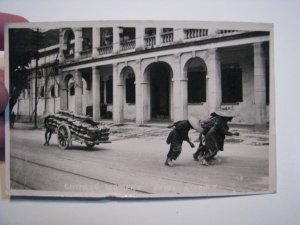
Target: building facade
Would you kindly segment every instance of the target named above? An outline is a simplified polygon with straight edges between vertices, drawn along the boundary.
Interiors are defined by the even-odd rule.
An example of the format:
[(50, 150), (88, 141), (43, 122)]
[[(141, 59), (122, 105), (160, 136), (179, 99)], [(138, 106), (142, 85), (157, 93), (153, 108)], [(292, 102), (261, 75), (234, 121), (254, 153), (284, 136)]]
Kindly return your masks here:
[[(35, 73), (36, 62), (32, 61), (31, 89), (23, 92), (14, 108), (15, 113), (24, 118), (31, 119), (35, 108), (34, 99), (38, 96), (37, 112), (39, 116), (48, 113), (53, 113), (59, 110), (69, 110), (79, 114), (89, 114), (97, 121), (104, 119), (111, 119), (116, 125), (128, 121), (135, 121), (139, 126), (153, 121), (176, 121), (184, 119), (191, 115), (201, 119), (207, 118), (211, 112), (221, 109), (233, 109), (238, 113), (233, 122), (239, 124), (266, 124), (269, 119), (269, 50), (270, 32), (260, 31), (228, 30), (212, 28), (187, 28), (179, 26), (168, 27), (153, 23), (148, 26), (143, 24), (123, 26), (116, 24), (108, 26), (74, 27), (60, 28), (59, 44), (39, 50), (40, 56), (38, 74)], [(37, 95), (34, 87), (36, 79), (38, 84)]]

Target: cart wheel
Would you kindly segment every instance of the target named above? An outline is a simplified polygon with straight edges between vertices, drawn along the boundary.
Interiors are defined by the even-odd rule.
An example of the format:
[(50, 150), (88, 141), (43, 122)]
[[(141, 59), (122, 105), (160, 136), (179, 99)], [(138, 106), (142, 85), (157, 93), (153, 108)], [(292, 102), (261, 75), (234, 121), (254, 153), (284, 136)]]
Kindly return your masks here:
[(64, 124), (63, 124), (59, 126), (57, 132), (57, 136), (58, 144), (60, 149), (67, 149), (69, 146), (71, 138), (71, 133), (69, 128), (68, 125)]
[(84, 141), (85, 145), (89, 148), (93, 148), (95, 145), (93, 142), (89, 141)]

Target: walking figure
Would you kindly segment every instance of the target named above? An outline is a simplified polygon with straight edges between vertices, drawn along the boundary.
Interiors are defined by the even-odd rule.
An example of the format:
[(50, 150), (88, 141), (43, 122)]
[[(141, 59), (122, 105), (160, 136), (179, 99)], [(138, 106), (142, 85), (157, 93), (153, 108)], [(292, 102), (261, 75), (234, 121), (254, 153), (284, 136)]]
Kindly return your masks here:
[(44, 122), (44, 127), (46, 128), (45, 135), (45, 141), (44, 145), (47, 146), (48, 146), (52, 135), (54, 131), (52, 125), (51, 127), (49, 123), (50, 117), (50, 115), (49, 115), (45, 117)]
[(183, 141), (187, 141), (190, 144), (191, 148), (194, 148), (194, 144), (190, 141), (188, 134), (189, 130), (193, 128), (188, 120), (183, 120), (175, 123), (169, 126), (169, 128), (175, 127), (174, 128), (169, 134), (167, 140), (167, 144), (170, 144), (170, 148), (168, 154), (167, 153), (167, 158), (164, 165), (172, 167), (174, 164), (173, 160), (176, 160), (181, 153), (182, 149), (182, 145)]

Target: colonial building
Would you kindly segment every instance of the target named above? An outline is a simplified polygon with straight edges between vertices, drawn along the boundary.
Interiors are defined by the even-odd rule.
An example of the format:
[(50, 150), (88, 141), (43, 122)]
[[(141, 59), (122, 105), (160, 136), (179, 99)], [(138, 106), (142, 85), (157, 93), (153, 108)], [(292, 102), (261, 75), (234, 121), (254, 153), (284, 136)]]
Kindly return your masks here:
[[(32, 77), (30, 90), (25, 90), (14, 109), (17, 114), (30, 119), (33, 115), (34, 109), (34, 97), (38, 96), (37, 112), (39, 116), (47, 112), (52, 113), (61, 109), (73, 111), (79, 114), (90, 114), (95, 120), (110, 119), (117, 124), (127, 121), (135, 121), (139, 126), (154, 121), (162, 121), (166, 120), (175, 121), (185, 119), (190, 115), (203, 119), (207, 118), (211, 112), (221, 108), (226, 109), (234, 109), (238, 115), (233, 122), (240, 124), (267, 124), (269, 117), (269, 42), (270, 36), (269, 32), (260, 31), (228, 30), (213, 28), (208, 28), (172, 26), (163, 26), (159, 23), (139, 23), (132, 27), (128, 21), (128, 26), (121, 26), (116, 23), (110, 26), (72, 27), (66, 27), (60, 28), (59, 44), (40, 49), (39, 73), (35, 74), (35, 60), (32, 61)], [(37, 78), (38, 92), (35, 96), (34, 87)]]

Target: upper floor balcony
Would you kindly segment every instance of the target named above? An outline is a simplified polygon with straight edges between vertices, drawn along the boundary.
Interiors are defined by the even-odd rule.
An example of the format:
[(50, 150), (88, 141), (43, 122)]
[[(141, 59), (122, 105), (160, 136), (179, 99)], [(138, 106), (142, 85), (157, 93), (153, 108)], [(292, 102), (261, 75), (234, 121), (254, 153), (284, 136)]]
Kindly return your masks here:
[(192, 42), (228, 36), (232, 36), (243, 33), (247, 31), (237, 30), (212, 29), (202, 28), (204, 29), (195, 28), (181, 28), (133, 27), (120, 27), (114, 26), (112, 27), (94, 27), (72, 28), (67, 28), (61, 29), (60, 42), (60, 56), (59, 58), (61, 63), (68, 63), (76, 61), (80, 61), (94, 58), (98, 58), (116, 55), (125, 53), (142, 51), (150, 49), (157, 49), (168, 46), (171, 47), (179, 44)]

